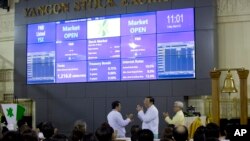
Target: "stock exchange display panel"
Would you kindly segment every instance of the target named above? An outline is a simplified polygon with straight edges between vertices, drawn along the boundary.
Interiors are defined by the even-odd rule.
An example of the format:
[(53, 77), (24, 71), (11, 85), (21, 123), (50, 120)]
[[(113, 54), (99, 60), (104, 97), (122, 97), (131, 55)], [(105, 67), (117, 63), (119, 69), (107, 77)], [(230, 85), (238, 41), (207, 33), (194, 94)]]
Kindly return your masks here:
[(27, 84), (54, 83), (92, 82), (109, 81), (149, 80), (168, 79), (176, 79), (195, 78), (195, 53), (194, 8), (181, 9), (129, 14), (116, 15), (112, 16), (100, 17), (45, 23), (32, 24), (28, 25), (27, 38)]

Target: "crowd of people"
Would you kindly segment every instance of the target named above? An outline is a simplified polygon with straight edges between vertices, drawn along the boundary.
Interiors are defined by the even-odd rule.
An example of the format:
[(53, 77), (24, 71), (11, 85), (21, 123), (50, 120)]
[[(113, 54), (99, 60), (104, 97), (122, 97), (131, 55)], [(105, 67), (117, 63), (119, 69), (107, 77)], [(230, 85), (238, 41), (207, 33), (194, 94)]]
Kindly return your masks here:
[[(17, 131), (4, 131), (2, 136), (1, 141), (114, 141), (117, 139), (117, 135), (114, 129), (105, 121), (101, 126), (96, 129), (95, 133), (91, 133), (87, 132), (87, 127), (85, 122), (78, 120), (75, 124), (70, 135), (68, 136), (65, 135), (56, 130), (51, 122), (43, 122), (38, 125), (38, 129), (33, 130), (25, 124), (20, 127)], [(220, 133), (219, 126), (213, 123), (210, 123), (205, 126), (198, 127), (194, 135), (193, 139), (188, 139), (188, 130), (186, 126), (182, 125), (174, 126), (176, 125), (171, 124), (166, 127), (162, 133), (161, 138), (160, 136), (160, 141), (187, 141), (191, 140), (196, 141), (216, 141), (223, 140), (220, 137)], [(147, 129), (143, 129), (138, 125), (133, 125), (130, 130), (131, 135), (130, 140), (133, 141), (154, 141), (154, 134), (151, 130)]]
[[(89, 133), (87, 130), (87, 126), (85, 122), (79, 120), (76, 121), (71, 133), (69, 136), (62, 134), (55, 128), (51, 122), (43, 122), (36, 127), (39, 127), (35, 130), (32, 130), (29, 126), (25, 124), (20, 127), (17, 131), (7, 131), (9, 130), (2, 131), (1, 141), (113, 141), (118, 140), (116, 141), (121, 141), (121, 138), (118, 138), (117, 133), (106, 121), (98, 127), (94, 133)], [(188, 139), (188, 130), (186, 126), (180, 125), (176, 126), (172, 124), (168, 125), (161, 134), (160, 141), (192, 141), (190, 140), (197, 141), (221, 141), (221, 140), (225, 141), (227, 139), (220, 139), (220, 131), (219, 126), (213, 123), (210, 123), (205, 126), (198, 127), (194, 134), (193, 139)], [(143, 129), (138, 125), (132, 125), (130, 132), (131, 136), (129, 140), (134, 141), (154, 141), (155, 137), (153, 132), (148, 129)]]
[(143, 106), (137, 105), (137, 114), (138, 118), (142, 121), (142, 126), (138, 125), (132, 125), (130, 131), (130, 137), (126, 139), (126, 131), (125, 127), (133, 121), (133, 114), (128, 114), (126, 118), (124, 119), (121, 113), (121, 104), (119, 101), (115, 101), (111, 104), (112, 110), (108, 113), (107, 118), (107, 122), (102, 123), (93, 133), (88, 132), (87, 125), (84, 121), (80, 120), (76, 121), (70, 135), (61, 134), (53, 125), (51, 122), (42, 122), (37, 125), (37, 129), (32, 129), (26, 124), (19, 125), (18, 131), (8, 131), (8, 129), (1, 127), (0, 141), (111, 141), (115, 140), (119, 141), (121, 140), (142, 141), (152, 141), (156, 140), (165, 141), (211, 141), (227, 140), (231, 136), (229, 131), (225, 139), (220, 138), (220, 130), (219, 126), (214, 123), (209, 123), (205, 126), (197, 123), (191, 137), (188, 129), (185, 125), (185, 118), (182, 110), (183, 108), (183, 103), (179, 101), (174, 102), (173, 110), (175, 114), (171, 119), (169, 114), (165, 112), (163, 113), (164, 119), (167, 123), (165, 129), (159, 134), (158, 128), (159, 124), (159, 115), (158, 110), (154, 104), (154, 97), (146, 97), (144, 100), (144, 106), (146, 109), (144, 112)]

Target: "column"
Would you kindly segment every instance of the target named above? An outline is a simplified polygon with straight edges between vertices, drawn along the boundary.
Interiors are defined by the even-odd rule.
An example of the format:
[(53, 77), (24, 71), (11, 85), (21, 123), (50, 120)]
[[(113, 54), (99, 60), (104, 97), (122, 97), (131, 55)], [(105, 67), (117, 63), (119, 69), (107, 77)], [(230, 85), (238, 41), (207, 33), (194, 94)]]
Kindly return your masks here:
[(219, 80), (221, 73), (220, 71), (216, 70), (210, 72), (210, 76), (212, 80), (212, 121), (218, 125), (220, 125), (220, 97), (219, 93), (220, 95), (219, 89), (220, 85), (219, 84)]
[(249, 70), (240, 69), (242, 70), (237, 70), (238, 75), (240, 80), (240, 110), (241, 108), (240, 117), (240, 124), (243, 125), (247, 125), (248, 119), (248, 103), (247, 86), (247, 79), (249, 72)]

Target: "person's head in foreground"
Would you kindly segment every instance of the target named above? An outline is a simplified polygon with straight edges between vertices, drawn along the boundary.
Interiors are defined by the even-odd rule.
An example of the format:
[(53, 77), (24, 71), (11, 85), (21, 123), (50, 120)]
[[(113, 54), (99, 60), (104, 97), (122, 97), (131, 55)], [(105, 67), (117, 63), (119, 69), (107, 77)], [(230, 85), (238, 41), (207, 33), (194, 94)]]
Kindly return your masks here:
[(188, 130), (185, 126), (181, 125), (179, 125), (175, 127), (173, 131), (173, 136), (175, 141), (187, 141), (188, 139)]
[(97, 128), (97, 129), (95, 133), (95, 135), (98, 140), (99, 141), (112, 141), (113, 137), (114, 130), (113, 129), (108, 123), (104, 123), (100, 126), (102, 127)]
[(154, 139), (154, 135), (152, 131), (148, 129), (143, 129), (139, 131), (138, 136), (138, 141), (153, 141)]

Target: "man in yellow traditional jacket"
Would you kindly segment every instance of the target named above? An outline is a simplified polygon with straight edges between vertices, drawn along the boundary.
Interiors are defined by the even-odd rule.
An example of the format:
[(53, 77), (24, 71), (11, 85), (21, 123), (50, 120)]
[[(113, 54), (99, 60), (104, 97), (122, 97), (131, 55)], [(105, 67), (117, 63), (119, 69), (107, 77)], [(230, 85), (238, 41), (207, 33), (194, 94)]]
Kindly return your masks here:
[(182, 110), (184, 105), (183, 102), (179, 101), (175, 101), (174, 104), (173, 110), (175, 113), (175, 114), (172, 119), (169, 117), (169, 114), (164, 112), (163, 115), (165, 119), (165, 120), (168, 124), (172, 124), (176, 126), (181, 125), (185, 125), (185, 121), (184, 114)]

